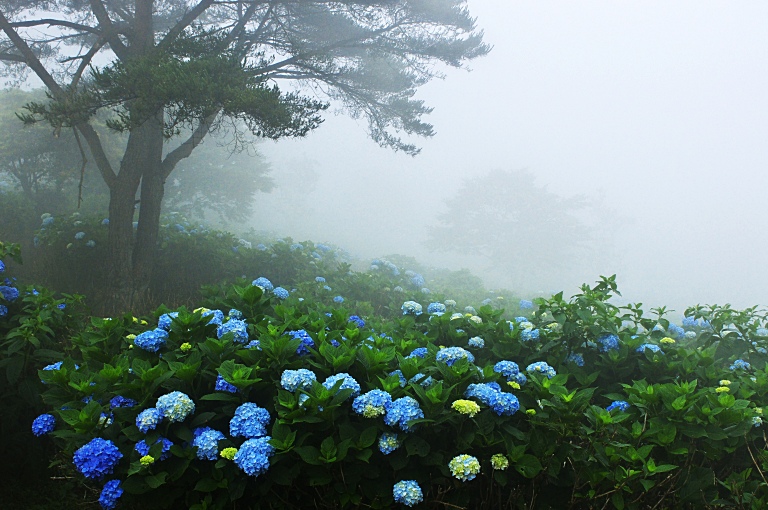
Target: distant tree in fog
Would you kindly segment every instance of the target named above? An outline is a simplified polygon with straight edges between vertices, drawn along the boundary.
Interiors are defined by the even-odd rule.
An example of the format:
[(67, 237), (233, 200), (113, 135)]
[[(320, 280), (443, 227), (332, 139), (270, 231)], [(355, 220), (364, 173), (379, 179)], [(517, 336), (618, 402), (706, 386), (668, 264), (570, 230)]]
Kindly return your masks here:
[(591, 223), (595, 213), (592, 203), (585, 196), (562, 197), (536, 184), (534, 175), (526, 171), (493, 171), (486, 175), (466, 181), (452, 198), (446, 201), (446, 211), (438, 216), (438, 225), (430, 227), (427, 244), (431, 250), (454, 252), (478, 257), (489, 266), (484, 269), (506, 285), (526, 290), (549, 290), (553, 286), (562, 285), (562, 275), (582, 271), (604, 257), (600, 245), (604, 244), (602, 232)]
[[(13, 83), (23, 83), (31, 71), (48, 87), (49, 100), (26, 104), (25, 122), (45, 121), (57, 131), (73, 128), (84, 141), (109, 191), (109, 230), (106, 265), (110, 268), (104, 300), (117, 310), (142, 301), (149, 289), (156, 253), (162, 201), (166, 184), (180, 161), (187, 158), (210, 133), (243, 122), (249, 129), (235, 140), (249, 144), (251, 137), (276, 139), (303, 136), (320, 125), (331, 102), (350, 115), (368, 121), (369, 134), (377, 143), (415, 155), (419, 149), (401, 136), (431, 136), (434, 128), (422, 118), (432, 110), (415, 96), (417, 89), (449, 67), (458, 67), (490, 51), (463, 0), (235, 1), (204, 0), (50, 1), (17, 0), (0, 2), (0, 74)], [(109, 111), (108, 127), (129, 135), (120, 164), (110, 161), (93, 123), (97, 113)], [(192, 132), (171, 152), (164, 152), (165, 141)], [(141, 194), (137, 228), (133, 227), (136, 193)]]
[(259, 192), (267, 193), (273, 190), (275, 186), (273, 179), (268, 175), (271, 169), (264, 157), (253, 148), (233, 152), (231, 148), (212, 139), (208, 139), (188, 158), (180, 162), (167, 183), (163, 206), (167, 210), (181, 213), (188, 219), (196, 221), (211, 220), (210, 215), (214, 215), (224, 224), (245, 222), (253, 213), (254, 203)]

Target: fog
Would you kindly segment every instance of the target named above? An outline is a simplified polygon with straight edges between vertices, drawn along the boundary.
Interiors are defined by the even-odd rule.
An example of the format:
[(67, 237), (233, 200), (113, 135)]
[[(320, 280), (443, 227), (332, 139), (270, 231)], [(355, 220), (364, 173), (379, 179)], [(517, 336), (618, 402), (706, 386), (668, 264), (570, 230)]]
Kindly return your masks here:
[[(614, 210), (604, 220), (622, 219), (610, 256), (583, 274), (561, 274), (558, 267), (549, 268), (562, 279), (560, 288), (513, 289), (524, 295), (563, 290), (570, 296), (582, 282), (593, 282), (601, 274), (616, 274), (624, 299), (650, 306), (668, 305), (679, 311), (698, 303), (730, 303), (738, 307), (767, 303), (768, 271), (764, 270), (768, 144), (768, 4), (761, 2), (500, 2), (496, 0), (469, 0), (468, 5), (494, 51), (471, 64), (472, 71), (449, 70), (445, 80), (430, 83), (418, 92), (435, 109), (428, 119), (437, 129), (434, 138), (416, 140), (423, 152), (415, 158), (380, 148), (366, 136), (366, 123), (331, 114), (323, 125), (304, 139), (262, 144), (260, 149), (271, 163), (278, 190), (260, 195), (251, 227), (299, 239), (334, 243), (362, 258), (398, 253), (412, 256), (429, 265), (469, 269), (489, 279), (487, 260), (428, 251), (424, 245), (428, 230), (466, 178), (482, 176), (492, 170), (527, 170), (535, 175), (538, 184), (564, 197), (582, 193)], [(486, 282), (490, 288), (506, 283), (496, 277)]]

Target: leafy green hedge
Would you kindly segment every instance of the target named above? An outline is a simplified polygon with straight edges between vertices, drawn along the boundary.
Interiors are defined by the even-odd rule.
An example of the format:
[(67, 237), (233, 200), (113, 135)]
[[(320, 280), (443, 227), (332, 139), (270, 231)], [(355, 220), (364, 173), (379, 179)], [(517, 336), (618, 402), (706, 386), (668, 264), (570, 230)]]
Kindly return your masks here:
[(758, 309), (739, 311), (726, 307), (690, 308), (683, 327), (668, 323), (661, 308), (648, 315), (638, 306), (615, 307), (608, 300), (617, 292), (614, 278), (605, 278), (566, 301), (562, 295), (537, 300), (535, 310), (509, 321), (490, 305), (463, 313), (438, 302), (406, 300), (398, 317), (356, 315), (321, 291), (323, 281), (308, 280), (287, 292), (260, 280), (209, 290), (203, 309), (158, 309), (153, 317), (92, 318), (89, 325), (59, 346), (60, 363), (48, 365), (38, 356), (46, 412), (32, 426), (42, 441), (56, 444), (55, 466), (95, 489), (104, 507), (171, 508), (390, 508), (404, 505), (431, 508), (641, 508), (764, 507), (767, 500), (765, 473), (768, 463), (761, 416), (768, 387), (766, 316)]

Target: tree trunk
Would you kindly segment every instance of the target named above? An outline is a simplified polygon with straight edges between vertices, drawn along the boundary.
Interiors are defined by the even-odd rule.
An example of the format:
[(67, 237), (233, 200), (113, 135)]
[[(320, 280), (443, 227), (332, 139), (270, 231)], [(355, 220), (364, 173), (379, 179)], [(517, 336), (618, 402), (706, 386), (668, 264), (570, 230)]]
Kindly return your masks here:
[[(108, 261), (109, 273), (109, 294), (105, 303), (105, 313), (123, 312), (141, 306), (146, 297), (159, 224), (159, 205), (158, 203), (154, 224), (144, 211), (144, 203), (141, 204), (141, 213), (135, 241), (133, 223), (137, 191), (141, 182), (147, 177), (152, 181), (151, 175), (160, 175), (163, 140), (162, 126), (158, 119), (156, 115), (131, 131), (115, 184), (110, 188), (109, 257)], [(147, 208), (151, 217), (154, 213), (153, 200), (148, 200)], [(136, 272), (138, 260), (143, 270)]]

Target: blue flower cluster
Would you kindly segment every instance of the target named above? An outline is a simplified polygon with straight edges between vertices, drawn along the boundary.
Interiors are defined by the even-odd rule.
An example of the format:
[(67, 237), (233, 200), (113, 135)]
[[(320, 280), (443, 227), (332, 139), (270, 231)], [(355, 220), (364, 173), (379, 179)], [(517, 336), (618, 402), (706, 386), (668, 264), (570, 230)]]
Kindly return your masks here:
[(617, 409), (620, 411), (624, 412), (628, 410), (630, 406), (629, 402), (618, 400), (617, 401), (613, 401), (610, 405), (605, 408), (609, 412), (614, 411), (612, 410)]
[(11, 302), (15, 301), (19, 296), (19, 291), (14, 287), (4, 285), (0, 287), (0, 294), (5, 301)]
[(529, 300), (521, 299), (519, 303), (519, 308), (522, 310), (533, 309), (533, 302)]
[(682, 328), (672, 323), (670, 323), (667, 329), (668, 333), (672, 338), (677, 339), (682, 339), (685, 335), (685, 330)]
[(214, 391), (221, 391), (231, 393), (233, 394), (238, 392), (238, 388), (232, 384), (228, 382), (219, 374), (217, 374), (217, 378), (215, 384)]
[(526, 372), (531, 373), (537, 372), (543, 374), (550, 379), (557, 375), (555, 369), (543, 361), (539, 361), (531, 364), (526, 367)]
[(479, 349), (484, 348), (485, 344), (484, 339), (478, 336), (477, 336), (470, 338), (468, 341), (468, 347), (477, 348)]
[(249, 439), (262, 437), (267, 435), (267, 430), (266, 428), (269, 423), (271, 418), (267, 410), (258, 406), (257, 404), (248, 402), (241, 405), (237, 408), (233, 417), (230, 421), (230, 435), (234, 437), (244, 437)]
[(134, 340), (134, 344), (141, 349), (151, 352), (158, 352), (161, 348), (165, 346), (168, 336), (168, 332), (160, 328), (156, 328), (156, 329), (139, 334)]
[[(161, 454), (159, 460), (165, 460), (171, 456), (170, 449), (173, 445), (173, 442), (170, 440), (161, 436), (157, 440), (154, 444), (162, 443)], [(142, 457), (148, 455), (150, 451), (150, 446), (143, 439), (137, 443), (134, 448)]]
[(289, 292), (285, 289), (282, 287), (275, 287), (273, 290), (273, 294), (278, 298), (282, 300), (287, 299), (289, 296)]
[(403, 311), (403, 315), (412, 315), (417, 316), (422, 314), (422, 305), (417, 302), (413, 301), (407, 301), (402, 304), (401, 310)]
[(158, 398), (155, 408), (172, 423), (182, 421), (195, 411), (195, 404), (189, 396), (179, 391), (175, 391)]
[(521, 331), (520, 335), (520, 339), (525, 342), (538, 340), (540, 337), (540, 333), (539, 329), (528, 329), (526, 328)]
[(365, 325), (365, 321), (358, 316), (357, 315), (353, 315), (348, 318), (348, 322), (352, 322), (353, 323), (359, 328), (363, 328)]
[(338, 373), (330, 376), (322, 383), (323, 387), (330, 390), (337, 382), (341, 380), (343, 381), (338, 390), (349, 389), (353, 390), (350, 397), (356, 397), (360, 394), (361, 388), (358, 382), (347, 373)]
[(510, 416), (516, 413), (519, 409), (519, 401), (515, 395), (500, 391), (498, 384), (490, 383), (478, 383), (476, 384), (470, 384), (467, 388), (464, 394), (465, 398), (475, 398), (485, 405), (491, 408), (498, 416)]
[(472, 364), (475, 360), (474, 355), (469, 351), (461, 347), (454, 346), (456, 347), (449, 347), (440, 349), (437, 353), (435, 359), (439, 362), (443, 362), (450, 366), (451, 366), (457, 361), (461, 359), (466, 359)]
[(274, 449), (268, 442), (271, 436), (265, 436), (260, 438), (248, 439), (242, 444), (235, 455), (233, 460), (238, 467), (248, 475), (256, 477), (266, 472), (269, 468), (269, 459), (274, 453)]
[(398, 440), (398, 434), (390, 432), (384, 432), (381, 436), (378, 442), (378, 446), (380, 451), (385, 455), (389, 454), (396, 450), (400, 446), (400, 442)]
[(579, 367), (583, 367), (585, 363), (582, 354), (578, 353), (572, 353), (574, 352), (570, 353), (566, 360), (566, 362), (574, 363), (575, 364)]
[(92, 479), (100, 479), (109, 474), (113, 473), (114, 469), (119, 461), (123, 456), (117, 447), (112, 441), (99, 438), (94, 438), (74, 452), (73, 461), (77, 470), (87, 478)]
[(218, 442), (225, 439), (225, 437), (223, 433), (217, 430), (206, 427), (201, 430), (199, 429), (195, 431), (195, 437), (192, 443), (192, 445), (198, 448), (197, 453), (197, 457), (201, 460), (218, 460), (219, 453)]
[(438, 302), (433, 302), (428, 305), (427, 313), (436, 315), (440, 316), (446, 312), (446, 305), (442, 303)]
[(306, 355), (310, 353), (310, 348), (314, 348), (315, 344), (313, 340), (307, 331), (302, 329), (295, 331), (291, 331), (287, 333), (294, 339), (300, 339), (301, 342), (297, 348), (296, 353), (301, 356)]
[(393, 495), (395, 503), (400, 503), (406, 506), (411, 507), (423, 501), (423, 495), (422, 490), (415, 480), (404, 480), (394, 484), (393, 489)]
[(751, 368), (751, 364), (741, 359), (736, 359), (733, 364), (729, 367), (731, 371), (738, 370), (736, 369), (748, 370)]
[(416, 400), (411, 397), (406, 396), (397, 399), (393, 401), (390, 407), (385, 414), (384, 421), (388, 426), (397, 426), (404, 432), (408, 432), (412, 430), (408, 423), (409, 421), (424, 418), (424, 414)]
[(647, 349), (655, 353), (665, 354), (661, 348), (657, 345), (648, 343), (645, 343), (641, 345), (636, 349), (636, 352), (643, 353)]
[(33, 420), (32, 427), (32, 431), (35, 436), (39, 437), (47, 434), (51, 432), (55, 429), (56, 422), (54, 416), (50, 414), (42, 414)]
[(136, 425), (142, 433), (146, 433), (150, 430), (154, 430), (163, 418), (162, 412), (156, 408), (149, 408), (141, 412), (140, 412), (136, 419)]
[(293, 392), (297, 390), (300, 387), (305, 390), (309, 390), (312, 386), (312, 382), (317, 380), (316, 375), (311, 371), (303, 368), (296, 370), (285, 370), (281, 376), (281, 386), (286, 390)]
[(178, 312), (172, 312), (166, 313), (161, 315), (158, 320), (158, 327), (163, 329), (167, 331), (169, 330), (173, 319), (178, 317)]
[(377, 417), (385, 414), (391, 406), (392, 402), (392, 396), (387, 392), (379, 389), (375, 389), (358, 396), (353, 400), (352, 407), (357, 414), (362, 415), (367, 418)]
[(414, 349), (410, 354), (406, 356), (406, 360), (408, 358), (423, 358), (427, 355), (428, 351), (426, 347), (421, 347)]
[(606, 334), (597, 339), (600, 345), (600, 352), (607, 352), (611, 350), (619, 350), (619, 339), (616, 335), (612, 334)]
[(246, 322), (238, 319), (230, 319), (226, 322), (221, 324), (217, 327), (217, 336), (220, 340), (227, 333), (233, 333), (233, 341), (236, 343), (246, 344), (249, 340)]
[(259, 277), (252, 281), (252, 285), (260, 287), (264, 291), (273, 291), (274, 287), (270, 280), (264, 277)]
[(342, 296), (338, 295), (333, 298), (333, 302), (339, 304), (343, 303), (344, 302), (344, 298)]
[(137, 405), (137, 401), (133, 399), (122, 397), (124, 396), (117, 395), (110, 400), (110, 409), (121, 408), (129, 408), (133, 407)]
[(498, 373), (505, 377), (506, 377), (507, 381), (512, 381), (519, 373), (519, 366), (514, 362), (506, 360), (503, 360), (496, 363), (493, 368), (494, 372)]
[(100, 494), (98, 501), (101, 507), (105, 510), (112, 510), (116, 507), (117, 501), (122, 495), (124, 491), (120, 486), (121, 482), (118, 480), (111, 480), (106, 482)]

